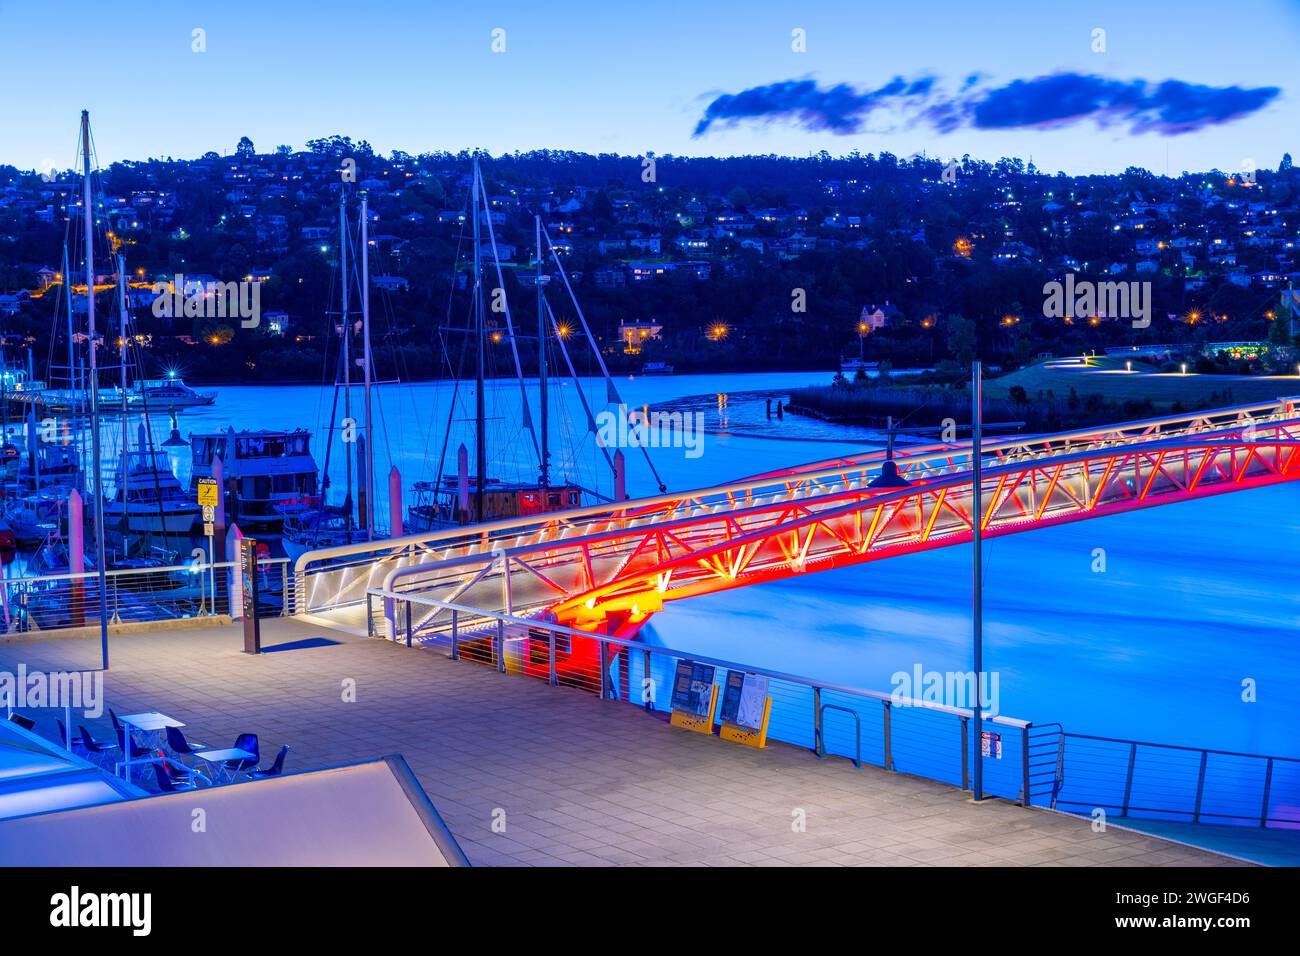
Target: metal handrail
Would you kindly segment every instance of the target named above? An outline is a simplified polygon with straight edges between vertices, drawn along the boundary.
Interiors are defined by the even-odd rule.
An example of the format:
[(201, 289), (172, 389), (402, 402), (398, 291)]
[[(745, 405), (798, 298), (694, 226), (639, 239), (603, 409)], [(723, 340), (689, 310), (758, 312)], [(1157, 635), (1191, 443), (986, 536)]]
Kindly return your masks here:
[[(1123, 785), (1119, 797), (1099, 800), (1075, 798), (1055, 800), (1061, 805), (1089, 811), (1097, 809), (1118, 811), (1118, 816), (1127, 817), (1136, 814), (1153, 814), (1158, 818), (1185, 817), (1192, 825), (1208, 821), (1243, 821), (1266, 829), (1270, 823), (1293, 825), (1300, 822), (1300, 816), (1271, 816), (1275, 765), (1280, 763), (1300, 766), (1300, 758), (1252, 753), (1062, 732), (1062, 749), (1067, 739), (1117, 745), (1119, 749), (1106, 756), (1123, 760)], [(1257, 811), (1248, 812), (1224, 812), (1206, 807), (1207, 777), (1214, 777), (1208, 768), (1211, 755), (1263, 763), (1264, 777)], [(1139, 747), (1160, 752), (1177, 752), (1198, 756), (1194, 790), (1176, 793), (1175, 805), (1160, 807), (1133, 802), (1134, 790), (1150, 791), (1150, 784), (1139, 782)], [(1171, 775), (1170, 767), (1159, 768), (1161, 780), (1167, 784)], [(1087, 777), (1086, 771), (1076, 771), (1072, 778)], [(1234, 794), (1241, 802), (1250, 797)], [(1189, 767), (1178, 768), (1191, 773)]]
[(815, 735), (817, 756), (823, 759), (826, 755), (826, 750), (823, 731), (825, 711), (831, 710), (847, 714), (853, 718), (855, 727), (855, 754), (852, 760), (855, 767), (860, 769), (862, 765), (861, 756), (861, 722), (858, 713), (848, 708), (832, 704), (821, 704), (817, 709), (818, 717)]
[(1172, 744), (1159, 743), (1121, 738), (1114, 738), (1069, 732), (1063, 734), (1067, 738), (1150, 747), (1159, 749), (1178, 750), (1215, 755), (1300, 763), (1300, 757), (1288, 757), (1273, 755), (1248, 753)]
[[(198, 563), (188, 562), (183, 564), (154, 567), (107, 569), (105, 573), (106, 578), (123, 576), (157, 574), (175, 572), (187, 572), (192, 573), (213, 570), (226, 570), (239, 568), (239, 562), (223, 561), (211, 563)], [(12, 586), (32, 583), (66, 581), (81, 581), (97, 578), (97, 572), (90, 571), (79, 573), (67, 573), (9, 578), (0, 578), (0, 586)], [(287, 565), (290, 559), (286, 558), (259, 558), (258, 564), (259, 568), (277, 564)]]

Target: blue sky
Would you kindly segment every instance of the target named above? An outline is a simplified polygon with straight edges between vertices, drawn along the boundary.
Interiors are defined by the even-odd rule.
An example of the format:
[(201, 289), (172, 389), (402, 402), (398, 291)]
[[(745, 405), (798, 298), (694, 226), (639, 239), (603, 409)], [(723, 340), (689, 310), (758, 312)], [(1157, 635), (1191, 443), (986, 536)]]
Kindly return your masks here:
[[(90, 108), (100, 161), (229, 151), (246, 134), (263, 150), (337, 132), (368, 141), (378, 150), (571, 148), (588, 151), (704, 155), (867, 151), (983, 158), (1030, 157), (1047, 171), (1094, 172), (1142, 165), (1156, 172), (1276, 165), (1284, 149), (1295, 152), (1300, 3), (1263, 0), (1239, 7), (1207, 2), (1086, 3), (856, 2), (508, 2), (493, 4), (422, 2), (127, 2), (111, 5), (0, 0), (0, 162), (26, 167), (73, 164), (79, 109)], [(701, 137), (691, 135), (710, 102), (722, 95), (794, 79), (875, 90), (893, 78), (930, 76), (949, 95), (972, 73), (990, 87), (1061, 72), (1125, 82), (1177, 80), (1209, 87), (1280, 88), (1261, 108), (1234, 120), (1179, 135), (1132, 132), (1129, 124), (1082, 121), (1059, 128), (938, 130), (887, 109), (873, 114), (847, 136), (812, 128), (790, 116), (713, 126)], [(791, 30), (806, 30), (807, 53), (791, 51)], [(206, 30), (207, 52), (190, 52), (193, 29)], [(505, 53), (492, 53), (492, 29), (505, 29)], [(1106, 52), (1092, 52), (1092, 30), (1106, 30)], [(94, 45), (81, 49), (76, 41), (88, 32)]]

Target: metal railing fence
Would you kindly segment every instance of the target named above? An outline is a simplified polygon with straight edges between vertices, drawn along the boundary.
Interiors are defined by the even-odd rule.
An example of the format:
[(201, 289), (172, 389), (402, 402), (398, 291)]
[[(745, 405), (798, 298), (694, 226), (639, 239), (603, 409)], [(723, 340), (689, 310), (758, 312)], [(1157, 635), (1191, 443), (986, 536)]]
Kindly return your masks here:
[[(136, 569), (113, 569), (105, 572), (105, 598), (110, 623), (165, 621), (230, 613), (231, 573), (238, 573), (237, 562), (191, 563)], [(0, 579), (0, 625), (6, 633), (53, 631), (99, 624), (100, 618), (99, 576), (94, 571)], [(260, 614), (285, 615), (290, 607), (284, 596), (291, 590), (288, 558), (264, 559), (259, 560)]]
[[(1031, 723), (1000, 715), (985, 715), (990, 729), (989, 756), (980, 757), (980, 742), (971, 738), (971, 710), (822, 681), (570, 628), (541, 620), (459, 605), (415, 593), (375, 590), (366, 593), (368, 632), (409, 645), (445, 647), (450, 658), (470, 660), (507, 672), (596, 693), (602, 699), (627, 703), (663, 715), (670, 711), (671, 690), (678, 661), (687, 660), (716, 667), (715, 681), (721, 690), (728, 669), (766, 676), (771, 708), (767, 737), (812, 751), (936, 780), (969, 790), (973, 760), (984, 759), (985, 794), (1025, 802), (1033, 796), (1029, 774)], [(442, 615), (430, 622), (432, 610)]]
[(1062, 738), (1062, 781), (1054, 806), (1073, 812), (1089, 814), (1099, 809), (1117, 816), (1196, 823), (1294, 829), (1300, 826), (1300, 759), (1067, 733)]

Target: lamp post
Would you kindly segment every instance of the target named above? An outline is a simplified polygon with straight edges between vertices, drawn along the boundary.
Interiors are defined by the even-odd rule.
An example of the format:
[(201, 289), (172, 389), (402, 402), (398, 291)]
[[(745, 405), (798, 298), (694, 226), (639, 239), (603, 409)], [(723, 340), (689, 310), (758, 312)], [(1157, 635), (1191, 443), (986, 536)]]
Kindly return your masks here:
[(975, 745), (973, 784), (973, 799), (978, 802), (983, 798), (982, 681), (983, 662), (982, 643), (982, 437), (982, 364), (976, 359), (972, 369), (972, 434), (971, 453), (972, 487), (972, 529), (973, 533), (972, 578), (973, 658), (975, 696), (973, 720)]

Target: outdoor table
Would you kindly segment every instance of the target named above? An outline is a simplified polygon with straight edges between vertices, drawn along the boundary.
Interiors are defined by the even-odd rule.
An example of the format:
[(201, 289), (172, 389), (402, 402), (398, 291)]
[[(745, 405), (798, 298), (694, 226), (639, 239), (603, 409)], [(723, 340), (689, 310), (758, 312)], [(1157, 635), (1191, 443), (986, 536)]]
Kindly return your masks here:
[[(119, 720), (125, 727), (126, 746), (122, 765), (125, 778), (129, 783), (132, 765), (130, 729), (134, 728), (142, 732), (152, 742), (152, 735), (164, 733), (168, 727), (185, 727), (184, 723), (159, 712), (143, 712), (120, 717)], [(142, 761), (148, 764), (153, 761)], [(161, 741), (158, 748), (161, 749)]]
[(223, 765), (228, 761), (241, 761), (255, 759), (255, 754), (239, 748), (226, 748), (228, 749), (209, 750), (197, 752), (195, 756), (211, 765), (214, 771), (213, 780), (215, 784), (218, 774), (224, 773), (228, 782), (234, 782), (234, 772)]

